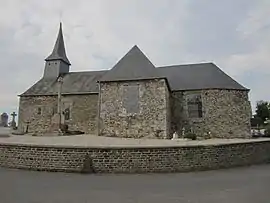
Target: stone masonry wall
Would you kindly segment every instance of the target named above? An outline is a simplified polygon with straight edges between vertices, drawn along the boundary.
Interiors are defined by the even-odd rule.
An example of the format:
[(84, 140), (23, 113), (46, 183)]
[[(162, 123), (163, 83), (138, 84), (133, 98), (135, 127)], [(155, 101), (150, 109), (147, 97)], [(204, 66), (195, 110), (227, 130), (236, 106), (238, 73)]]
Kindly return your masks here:
[[(192, 128), (196, 134), (203, 137), (207, 132), (211, 132), (211, 137), (220, 138), (251, 138), (250, 128), (251, 106), (248, 97), (248, 91), (226, 90), (203, 90), (200, 91), (173, 92), (172, 97), (173, 102), (172, 107), (172, 113), (173, 115), (172, 120), (173, 130), (177, 131), (180, 136), (182, 133), (182, 128), (185, 127), (186, 129), (192, 127)], [(189, 118), (188, 114), (187, 99), (187, 94), (194, 94), (201, 93), (203, 116), (202, 118)]]
[(0, 144), (0, 167), (47, 171), (81, 172), (110, 173), (136, 173), (159, 172), (178, 172), (213, 169), (226, 168), (238, 166), (244, 166), (254, 164), (261, 164), (270, 163), (270, 140), (266, 141), (257, 141), (244, 143), (240, 143), (217, 145), (206, 145), (178, 147), (132, 148), (84, 148), (47, 146), (16, 145)]
[[(29, 133), (45, 133), (51, 130), (52, 123), (52, 119), (53, 115), (57, 112), (57, 96), (37, 96), (35, 97), (21, 97), (20, 100), (19, 110), (18, 127), (20, 131), (25, 131), (28, 120), (30, 122), (29, 127)], [(63, 102), (63, 107), (68, 106), (70, 107), (70, 120), (66, 121), (68, 125), (70, 130), (78, 130), (82, 131), (86, 133), (92, 134), (96, 133), (98, 104), (98, 94), (92, 94), (90, 95), (73, 95), (63, 96), (62, 100)], [(38, 108), (41, 108), (41, 114), (38, 114)]]
[[(145, 80), (129, 82), (115, 82), (101, 83), (100, 119), (100, 135), (107, 136), (127, 137), (138, 138), (144, 137), (145, 135), (150, 138), (167, 138), (170, 131), (168, 110), (170, 112), (169, 103), (169, 94), (166, 82), (164, 79), (156, 79), (154, 80)], [(132, 85), (138, 93), (135, 92), (132, 97), (132, 91), (131, 96), (130, 101), (126, 102), (134, 112), (129, 113), (124, 103), (126, 98), (125, 93), (125, 88), (127, 88)]]
[[(44, 132), (49, 131), (51, 122), (51, 118), (53, 114), (53, 110), (54, 106), (57, 106), (57, 97), (49, 96), (43, 96), (39, 97), (22, 97), (21, 96), (19, 105), (18, 124), (18, 129), (21, 131), (25, 132), (27, 126), (27, 122), (29, 122), (29, 129), (28, 127), (29, 132)], [(38, 108), (41, 108), (41, 114), (38, 114)]]

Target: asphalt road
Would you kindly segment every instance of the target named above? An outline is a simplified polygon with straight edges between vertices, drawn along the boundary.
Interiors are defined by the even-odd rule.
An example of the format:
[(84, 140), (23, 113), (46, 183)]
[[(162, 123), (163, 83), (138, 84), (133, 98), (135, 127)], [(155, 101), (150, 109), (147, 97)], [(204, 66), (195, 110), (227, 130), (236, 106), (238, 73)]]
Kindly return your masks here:
[(175, 202), (202, 203), (270, 203), (270, 165), (264, 165), (262, 166), (254, 166), (246, 168), (240, 168), (234, 169), (193, 173), (171, 174), (155, 174), (133, 175), (100, 175), (53, 173), (25, 171), (5, 169), (0, 169), (0, 203), (91, 203), (170, 203)]

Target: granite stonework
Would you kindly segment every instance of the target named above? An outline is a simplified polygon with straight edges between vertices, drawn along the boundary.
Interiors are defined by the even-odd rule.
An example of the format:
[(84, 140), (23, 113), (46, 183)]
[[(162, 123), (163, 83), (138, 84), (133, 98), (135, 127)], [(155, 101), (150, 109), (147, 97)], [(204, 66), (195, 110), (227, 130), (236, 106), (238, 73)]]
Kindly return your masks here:
[(169, 172), (179, 172), (216, 169), (250, 165), (255, 164), (261, 164), (270, 163), (270, 140), (265, 141), (254, 141), (246, 143), (237, 143), (214, 145), (203, 145), (171, 147), (149, 147), (145, 148), (137, 147), (120, 147), (116, 148), (112, 147), (95, 148), (91, 147), (67, 147), (22, 145), (0, 144), (0, 167), (24, 169), (44, 171), (84, 172), (93, 173), (128, 173)]
[(166, 81), (165, 79), (156, 79), (152, 80), (146, 80), (123, 82), (105, 82), (100, 84), (100, 132), (99, 134), (104, 136), (119, 137), (141, 138), (143, 137), (164, 139), (170, 136), (170, 117), (169, 96), (169, 92)]
[[(250, 130), (251, 106), (250, 102), (248, 98), (248, 91), (232, 90), (203, 90), (199, 91), (180, 91), (172, 93), (172, 129), (182, 136), (182, 129), (184, 128), (188, 130), (192, 129), (194, 133), (201, 137), (205, 137), (210, 132), (210, 137), (215, 138), (250, 138), (251, 136)], [(202, 114), (203, 114), (201, 118), (189, 118), (188, 111), (187, 100), (187, 96), (191, 94), (200, 94), (202, 102)]]
[[(52, 131), (53, 121), (53, 117), (57, 112), (57, 96), (33, 96), (29, 97), (20, 97), (19, 113), (18, 124), (19, 122), (18, 130), (25, 132), (27, 124), (28, 126), (28, 133), (47, 133)], [(95, 132), (97, 128), (98, 97), (98, 94), (90, 94), (88, 95), (63, 95), (62, 100), (62, 104), (63, 110), (69, 107), (70, 111), (70, 119), (66, 120), (65, 123), (68, 124), (70, 130), (77, 130), (82, 131), (89, 134)]]
[[(248, 91), (232, 90), (212, 90), (190, 91), (179, 91), (170, 93), (166, 85), (165, 80), (158, 79), (156, 80), (145, 80), (131, 83), (119, 82), (101, 83), (100, 119), (99, 121), (100, 135), (107, 136), (128, 137), (139, 138), (143, 137), (156, 138), (170, 138), (175, 130), (181, 138), (184, 127), (186, 131), (191, 128), (199, 137), (205, 137), (209, 131), (212, 138), (250, 138), (250, 128), (251, 106), (248, 97)], [(19, 119), (19, 130), (25, 131), (28, 123), (28, 133), (45, 133), (51, 131), (52, 119), (57, 110), (57, 96), (39, 96), (35, 97), (20, 97)], [(65, 121), (68, 125), (70, 130), (78, 130), (94, 135), (97, 131), (98, 107), (98, 94), (92, 94), (90, 95), (73, 95), (63, 96), (63, 109), (68, 107), (70, 110), (70, 119)], [(191, 94), (201, 94), (202, 108), (203, 114), (202, 118), (189, 118), (187, 102), (187, 96)], [(136, 98), (136, 94), (131, 96), (131, 103), (123, 98), (126, 86), (132, 86), (132, 84), (138, 85), (138, 94), (137, 103), (132, 103)], [(128, 105), (130, 105), (132, 112), (127, 112)]]

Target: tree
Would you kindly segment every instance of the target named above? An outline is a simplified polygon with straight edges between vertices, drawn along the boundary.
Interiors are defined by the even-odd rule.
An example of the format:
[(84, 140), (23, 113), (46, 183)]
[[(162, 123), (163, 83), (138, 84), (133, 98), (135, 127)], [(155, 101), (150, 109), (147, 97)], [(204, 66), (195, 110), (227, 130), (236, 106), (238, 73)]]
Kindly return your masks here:
[(262, 123), (264, 123), (262, 119), (256, 115), (253, 115), (255, 116), (251, 118), (251, 126), (254, 127), (260, 126), (264, 124)]
[(262, 124), (268, 119), (270, 118), (270, 103), (266, 101), (258, 101), (256, 105), (256, 115), (253, 117), (257, 117), (261, 119), (262, 120)]

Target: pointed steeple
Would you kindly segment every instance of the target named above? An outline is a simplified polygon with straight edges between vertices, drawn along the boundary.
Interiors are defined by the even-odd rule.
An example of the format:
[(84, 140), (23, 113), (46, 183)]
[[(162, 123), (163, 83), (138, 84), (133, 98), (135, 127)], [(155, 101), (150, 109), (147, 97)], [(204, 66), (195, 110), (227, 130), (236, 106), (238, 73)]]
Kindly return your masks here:
[(159, 74), (155, 67), (151, 62), (138, 47), (139, 46), (135, 45), (131, 49), (110, 71), (102, 77), (99, 81), (113, 81), (134, 80), (149, 79), (160, 78)]
[(52, 52), (45, 60), (46, 61), (58, 60), (62, 60), (63, 61), (69, 65), (71, 65), (69, 60), (68, 59), (66, 55), (65, 46), (63, 36), (62, 28), (62, 24), (60, 21), (60, 26), (57, 39), (55, 43), (55, 44), (54, 48)]

